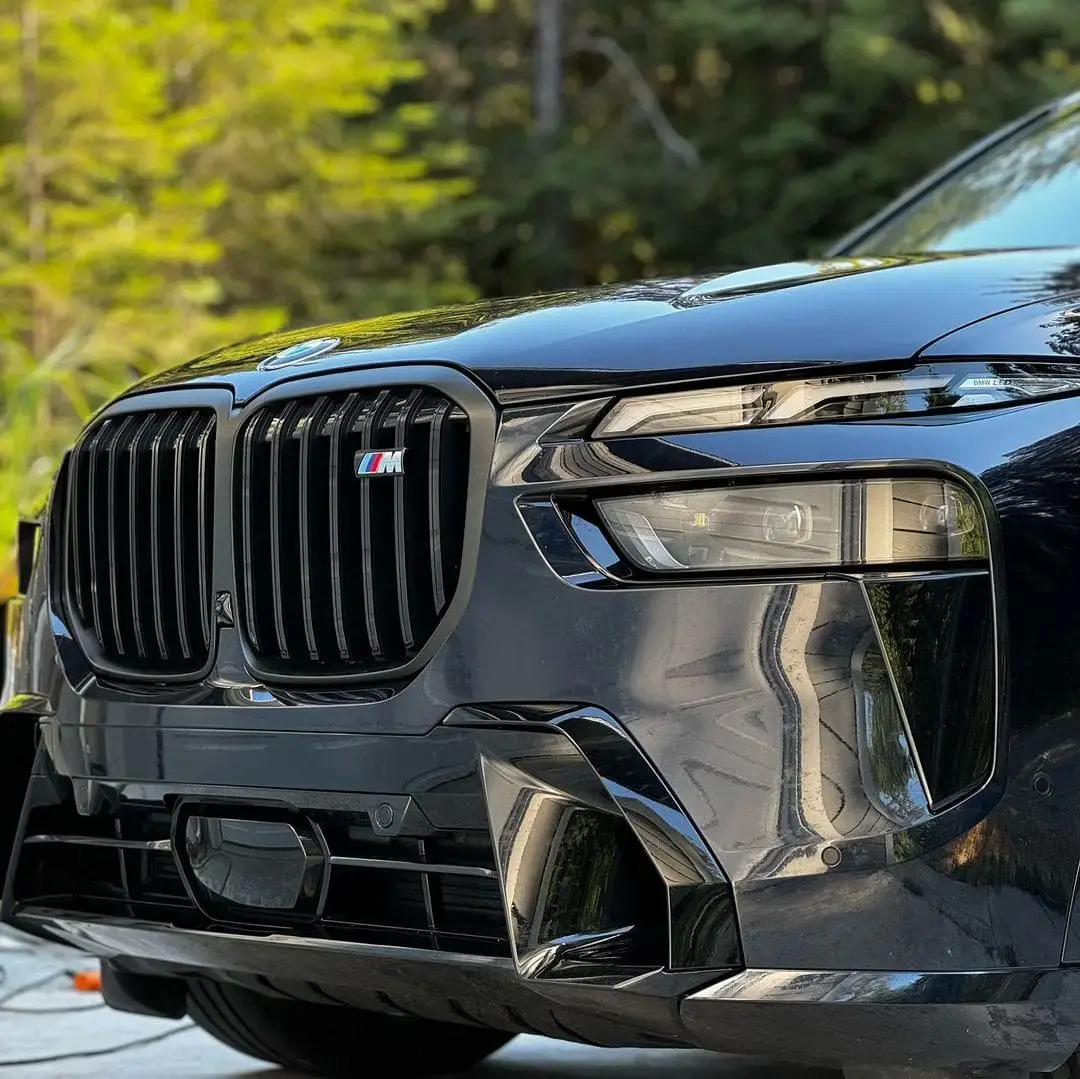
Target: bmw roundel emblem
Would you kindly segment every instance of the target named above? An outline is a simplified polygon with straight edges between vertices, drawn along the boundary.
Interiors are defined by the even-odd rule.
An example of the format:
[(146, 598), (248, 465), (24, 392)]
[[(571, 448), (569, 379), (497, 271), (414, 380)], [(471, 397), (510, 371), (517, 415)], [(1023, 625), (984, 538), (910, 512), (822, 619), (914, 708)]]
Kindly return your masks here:
[(307, 340), (291, 346), (271, 356), (259, 364), (259, 368), (263, 370), (270, 370), (312, 362), (336, 348), (340, 343), (340, 339), (336, 337), (328, 337)]

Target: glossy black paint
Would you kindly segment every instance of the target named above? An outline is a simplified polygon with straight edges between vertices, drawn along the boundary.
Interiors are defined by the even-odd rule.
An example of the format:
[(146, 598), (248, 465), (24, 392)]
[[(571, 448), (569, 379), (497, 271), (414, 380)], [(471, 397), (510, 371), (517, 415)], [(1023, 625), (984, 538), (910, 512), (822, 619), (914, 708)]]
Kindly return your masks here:
[[(41, 718), (41, 778), (60, 781), (80, 819), (109, 806), (149, 805), (172, 820), (170, 858), (191, 817), (278, 821), (278, 839), (303, 857), (299, 899), (253, 887), (254, 904), (209, 893), (169, 926), (141, 905), (123, 912), (49, 907), (10, 876), (6, 916), (102, 955), (131, 975), (184, 977), (194, 971), (293, 994), (611, 1044), (690, 1044), (830, 1063), (1056, 1067), (1080, 1041), (1080, 893), (1080, 704), (1074, 668), (1080, 649), (1080, 397), (969, 412), (602, 440), (588, 438), (596, 419), (621, 389), (739, 380), (762, 372), (901, 367), (920, 358), (1080, 356), (1080, 248), (802, 263), (691, 281), (656, 282), (387, 318), (326, 329), (341, 346), (299, 366), (260, 366), (266, 358), (313, 335), (294, 332), (224, 350), (143, 384), (119, 409), (211, 400), (227, 428), (270, 399), (417, 379), (461, 386), (489, 426), (468, 493), (468, 570), (429, 651), (395, 677), (364, 684), (284, 680), (255, 664), (223, 602), (207, 669), (171, 684), (136, 681), (90, 663), (51, 595), (48, 559), (37, 558), (12, 641), (8, 712)], [(991, 557), (952, 567), (650, 579), (626, 566), (591, 507), (599, 495), (809, 476), (947, 476), (979, 501), (989, 525)], [(320, 814), (356, 811), (375, 821), (383, 805), (388, 841), (463, 828), (489, 842), (503, 906), (489, 951), (428, 925), (407, 948), (350, 930), (322, 940), (309, 923), (327, 920), (327, 879), (344, 870), (399, 872), (396, 861), (337, 853), (319, 843)], [(218, 454), (213, 591), (229, 599), (234, 589), (229, 452)], [(24, 833), (51, 807), (39, 783), (23, 818), (21, 857), (32, 867), (65, 837)], [(215, 890), (187, 864), (188, 888)]]
[(1059, 296), (992, 316), (951, 332), (920, 352), (920, 357), (931, 358), (998, 357), (1057, 358), (1064, 360), (1080, 357), (1080, 296), (1075, 293), (1075, 276), (1071, 269), (1063, 275), (1063, 293)]
[[(154, 770), (164, 755), (178, 783), (350, 789), (340, 748), (375, 733), (421, 734), (437, 725), (455, 705), (489, 701), (588, 701), (615, 716), (644, 749), (733, 882), (746, 961), (753, 966), (944, 970), (1043, 965), (1058, 962), (1080, 848), (1070, 777), (1080, 765), (1070, 731), (1077, 719), (1070, 658), (1079, 643), (1073, 614), (1080, 587), (1074, 559), (1080, 401), (1068, 399), (977, 414), (745, 431), (567, 446), (537, 444), (564, 412), (560, 404), (503, 415), (475, 577), (462, 618), (442, 649), (415, 679), (374, 699), (344, 697), (332, 704), (229, 677), (221, 667), (212, 684), (163, 690), (88, 682), (75, 653), (59, 664), (49, 629), (62, 633), (36, 584), (28, 600), (32, 641), (18, 690), (44, 696), (56, 711), (56, 728), (109, 751), (98, 764), (74, 766), (82, 774)], [(817, 809), (823, 827), (792, 826), (776, 808), (796, 777), (784, 753), (799, 708), (808, 736), (833, 740), (823, 708), (846, 704), (849, 746), (859, 736), (854, 694), (818, 695), (809, 684), (794, 696), (758, 659), (784, 607), (823, 612), (823, 629), (851, 617), (871, 625), (859, 582), (849, 578), (619, 586), (578, 546), (579, 569), (607, 587), (587, 588), (561, 582), (517, 511), (518, 498), (664, 480), (850, 469), (934, 468), (971, 483), (993, 525), (1005, 677), (995, 776), (981, 791), (920, 824), (924, 806), (908, 806), (899, 828), (881, 797), (868, 799), (857, 763), (843, 775), (823, 757), (824, 776), (802, 790), (839, 790), (854, 824)], [(790, 663), (853, 666), (860, 635), (828, 632), (831, 654), (793, 643)], [(289, 739), (287, 752), (267, 751), (271, 731), (308, 733)], [(1040, 797), (1030, 786), (1037, 770), (1053, 776), (1053, 794)], [(844, 851), (839, 867), (825, 866), (821, 852), (832, 845)], [(529, 482), (537, 459), (546, 460), (542, 478)], [(230, 705), (228, 730), (222, 730), (222, 705)], [(230, 657), (226, 626), (219, 650)]]
[(692, 994), (681, 1004), (681, 1015), (698, 1044), (726, 1052), (748, 1043), (775, 1045), (778, 1034), (782, 1043), (802, 1045), (804, 1062), (843, 1067), (845, 1074), (873, 1076), (992, 1075), (1053, 1071), (1075, 1048), (1080, 1032), (1077, 1020), (1080, 988), (1080, 971), (1032, 971), (931, 975), (899, 972), (749, 970)]
[[(512, 730), (523, 722), (544, 723), (559, 730), (576, 746), (639, 841), (664, 885), (665, 923), (669, 929), (664, 964), (674, 971), (736, 967), (742, 961), (730, 884), (703, 839), (645, 757), (613, 718), (594, 707), (550, 714), (528, 707), (514, 709), (503, 706), (492, 709), (457, 709), (444, 721), (452, 726), (505, 725)], [(523, 763), (504, 759), (501, 749), (481, 750), (481, 768), (495, 845), (503, 864), (503, 881), (510, 880), (509, 863), (529, 848), (558, 849), (544, 832), (556, 829), (568, 812), (581, 815), (580, 799), (537, 777), (534, 753), (525, 753)], [(508, 922), (518, 928), (514, 947), (520, 969), (547, 969), (564, 961), (561, 953), (567, 946), (593, 945), (593, 941), (536, 940), (536, 931), (544, 921), (533, 893), (536, 883), (525, 881), (506, 895)], [(598, 845), (594, 856), (601, 865), (607, 859)], [(578, 792), (589, 784), (581, 778), (575, 783)], [(592, 875), (579, 866), (578, 876)]]
[[(528, 708), (516, 712), (458, 709), (424, 738), (331, 739), (337, 778), (323, 767), (322, 795), (275, 788), (269, 772), (258, 786), (244, 788), (244, 771), (233, 769), (228, 787), (205, 775), (197, 786), (170, 745), (156, 761), (138, 760), (137, 740), (109, 731), (102, 751), (127, 778), (123, 784), (92, 779), (104, 767), (71, 727), (49, 728), (23, 820), (23, 856), (14, 863), (5, 902), (8, 914), (19, 920), (27, 908), (108, 914), (131, 905), (143, 917), (196, 927), (249, 925), (283, 929), (318, 922), (323, 936), (342, 922), (347, 881), (337, 882), (343, 869), (400, 873), (418, 864), (389, 853), (377, 858), (337, 854), (342, 825), (323, 817), (336, 808), (364, 814), (381, 836), (420, 835), (436, 850), (441, 835), (492, 831), (517, 967), (523, 977), (638, 977), (658, 968), (718, 970), (740, 965), (730, 883), (663, 783), (613, 719), (594, 709), (562, 712), (541, 719)], [(194, 909), (176, 910), (184, 895), (133, 890), (128, 852), (174, 859)], [(120, 859), (119, 895), (82, 893), (77, 870), (54, 867), (41, 853), (46, 847), (62, 858)], [(426, 862), (412, 873), (496, 877), (478, 865), (442, 866)], [(274, 756), (304, 747), (304, 736), (283, 734), (273, 738)], [(168, 839), (150, 838), (148, 814), (173, 821)], [(94, 861), (84, 870), (95, 877), (116, 875)], [(389, 886), (376, 875), (366, 879), (370, 893)]]
[[(623, 446), (612, 442), (592, 453), (590, 472), (606, 472), (611, 482), (628, 482), (646, 458), (651, 468), (684, 477), (703, 477), (702, 458), (737, 468), (726, 474), (771, 474), (794, 467), (842, 468), (864, 461), (862, 468), (892, 468), (934, 462), (961, 476), (982, 476), (982, 496), (997, 523), (998, 586), (1007, 638), (1004, 737), (999, 759), (1009, 761), (1004, 802), (980, 827), (931, 853), (924, 863), (912, 862), (887, 874), (901, 890), (885, 889), (893, 916), (875, 924), (895, 927), (884, 949), (916, 948), (962, 963), (994, 964), (1054, 956), (1071, 892), (1077, 837), (1071, 798), (1056, 780), (1049, 798), (1034, 793), (1032, 777), (1045, 766), (1056, 778), (1076, 773), (1076, 746), (1071, 731), (1076, 722), (1074, 681), (1068, 652), (1078, 645), (1072, 613), (1079, 589), (1070, 553), (1075, 547), (1076, 425), (1080, 419), (1076, 401), (1062, 401), (963, 418), (927, 417), (906, 422), (830, 425), (820, 428), (673, 437), (654, 443), (650, 458), (643, 453), (646, 440), (635, 441), (634, 470), (624, 467)], [(872, 875), (853, 887), (850, 907), (824, 881), (782, 884), (755, 891), (755, 902), (762, 902), (760, 928), (775, 938), (778, 925), (799, 924), (816, 940), (813, 948), (786, 953), (797, 966), (821, 961), (821, 956), (876, 954), (879, 950), (864, 912), (872, 894), (881, 899)], [(701, 783), (677, 787), (696, 821), (720, 814), (722, 802), (700, 797)], [(916, 910), (928, 903), (947, 911), (945, 936), (932, 943), (927, 937), (929, 922)], [(1028, 917), (1003, 934), (997, 916), (1014, 907), (1023, 894), (1031, 901)], [(740, 906), (744, 938), (750, 955), (759, 914)], [(688, 766), (675, 755), (654, 757), (664, 774), (675, 775)], [(724, 866), (737, 877), (736, 863), (721, 855)], [(989, 903), (993, 930), (983, 918)], [(581, 476), (580, 455), (572, 473)], [(949, 878), (961, 886), (942, 887)]]
[(177, 810), (173, 847), (188, 887), (205, 912), (219, 917), (234, 906), (255, 910), (301, 912), (309, 908), (313, 914), (327, 872), (325, 851), (314, 832), (288, 821), (227, 817), (209, 807), (182, 806)]
[(712, 981), (716, 973), (689, 975), (656, 974), (613, 985), (520, 977), (510, 959), (431, 952), (399, 947), (346, 943), (278, 934), (272, 939), (249, 933), (189, 931), (124, 919), (85, 915), (61, 919), (29, 914), (20, 923), (30, 930), (54, 933), (58, 939), (95, 954), (105, 956), (127, 973), (184, 978), (199, 974), (302, 1000), (346, 1005), (388, 1015), (408, 1014), (444, 1022), (465, 1023), (604, 1046), (681, 1046), (689, 1043), (679, 1012), (679, 997)]
[(1080, 250), (1066, 248), (1001, 253), (844, 259), (773, 267), (753, 273), (753, 285), (740, 283), (745, 275), (640, 283), (514, 300), (501, 300), (333, 326), (324, 332), (341, 339), (339, 349), (308, 364), (268, 371), (258, 368), (264, 358), (313, 334), (300, 330), (228, 348), (142, 383), (142, 391), (210, 383), (230, 387), (238, 403), (249, 401), (282, 379), (367, 367), (443, 363), (470, 371), (503, 404), (689, 379), (721, 378), (770, 370), (802, 370), (832, 363), (862, 364), (906, 359), (952, 331), (1004, 311), (1080, 291)]

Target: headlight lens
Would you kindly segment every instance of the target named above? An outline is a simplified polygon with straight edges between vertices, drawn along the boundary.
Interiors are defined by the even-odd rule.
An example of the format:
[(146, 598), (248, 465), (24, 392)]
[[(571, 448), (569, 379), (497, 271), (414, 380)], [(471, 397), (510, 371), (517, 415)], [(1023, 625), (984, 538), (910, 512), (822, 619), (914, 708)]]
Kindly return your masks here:
[(919, 413), (1007, 404), (1069, 393), (1080, 393), (1080, 364), (987, 362), (983, 363), (921, 365), (902, 371), (719, 387), (621, 399), (599, 422), (593, 432), (594, 437), (658, 434)]
[(648, 571), (804, 569), (930, 563), (987, 558), (987, 534), (981, 510), (970, 493), (947, 481), (934, 479), (865, 479), (803, 482), (674, 492), (599, 500), (596, 508), (629, 563)]

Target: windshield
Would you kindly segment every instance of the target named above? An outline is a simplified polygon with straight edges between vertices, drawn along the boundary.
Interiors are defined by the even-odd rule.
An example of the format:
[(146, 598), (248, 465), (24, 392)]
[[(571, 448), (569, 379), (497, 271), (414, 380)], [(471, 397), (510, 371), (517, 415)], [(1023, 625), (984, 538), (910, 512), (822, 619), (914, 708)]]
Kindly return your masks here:
[(925, 251), (947, 251), (1080, 245), (1080, 107), (1075, 107), (1022, 130), (969, 163), (860, 240), (846, 254), (898, 254)]

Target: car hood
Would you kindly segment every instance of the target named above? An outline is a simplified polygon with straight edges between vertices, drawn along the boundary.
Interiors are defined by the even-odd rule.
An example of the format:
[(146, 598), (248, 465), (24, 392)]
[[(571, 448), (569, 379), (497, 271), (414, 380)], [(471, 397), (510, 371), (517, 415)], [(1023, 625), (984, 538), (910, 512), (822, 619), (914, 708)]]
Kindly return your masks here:
[[(441, 362), (469, 371), (504, 403), (665, 383), (679, 380), (907, 359), (952, 331), (1005, 311), (1080, 290), (1080, 249), (1054, 249), (873, 258), (848, 257), (743, 270), (709, 277), (644, 282), (510, 300), (502, 299), (282, 333), (232, 346), (142, 382), (140, 390), (200, 384), (228, 385), (241, 403), (281, 379), (356, 367)], [(312, 361), (265, 370), (259, 365), (285, 348), (315, 337), (339, 338), (337, 347)]]

